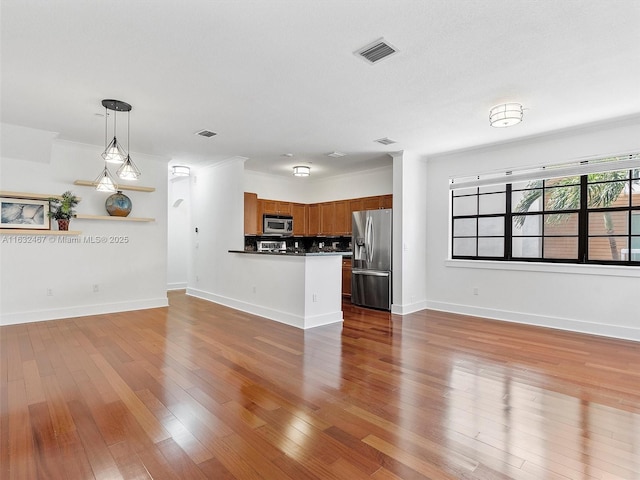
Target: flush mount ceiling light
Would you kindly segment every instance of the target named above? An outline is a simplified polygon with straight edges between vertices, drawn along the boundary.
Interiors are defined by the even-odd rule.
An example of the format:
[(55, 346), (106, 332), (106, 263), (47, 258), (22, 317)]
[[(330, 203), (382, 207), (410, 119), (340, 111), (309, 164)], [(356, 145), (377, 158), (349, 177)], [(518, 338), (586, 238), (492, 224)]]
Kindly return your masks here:
[(523, 106), (518, 103), (507, 103), (503, 104), (497, 105), (490, 109), (489, 116), (490, 125), (493, 127), (500, 128), (512, 126), (521, 122), (523, 117)]
[(310, 167), (308, 166), (294, 166), (293, 169), (293, 175), (296, 176), (303, 177), (310, 176)]
[(177, 165), (172, 167), (172, 175), (177, 176), (182, 176), (182, 177), (191, 175), (190, 174), (190, 168), (187, 166), (181, 166)]
[(346, 154), (342, 152), (334, 151), (335, 152), (328, 153), (327, 156), (333, 158), (338, 158), (346, 156)]

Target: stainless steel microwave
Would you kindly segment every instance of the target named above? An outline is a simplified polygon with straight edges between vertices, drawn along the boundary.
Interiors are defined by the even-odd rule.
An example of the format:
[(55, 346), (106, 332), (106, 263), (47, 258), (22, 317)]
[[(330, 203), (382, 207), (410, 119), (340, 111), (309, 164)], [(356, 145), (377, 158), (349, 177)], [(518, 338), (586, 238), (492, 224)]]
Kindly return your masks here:
[(275, 235), (288, 236), (293, 235), (293, 216), (265, 214), (263, 216), (263, 235)]

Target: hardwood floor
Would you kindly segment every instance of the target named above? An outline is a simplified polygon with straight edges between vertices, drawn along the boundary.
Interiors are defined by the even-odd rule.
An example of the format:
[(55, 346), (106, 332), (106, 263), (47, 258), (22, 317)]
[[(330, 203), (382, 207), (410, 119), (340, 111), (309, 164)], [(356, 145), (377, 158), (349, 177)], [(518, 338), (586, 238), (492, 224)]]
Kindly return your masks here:
[(401, 317), (345, 305), (345, 323), (303, 331), (173, 292), (168, 308), (0, 327), (0, 466), (2, 479), (373, 479), (640, 479), (640, 344), (429, 311)]

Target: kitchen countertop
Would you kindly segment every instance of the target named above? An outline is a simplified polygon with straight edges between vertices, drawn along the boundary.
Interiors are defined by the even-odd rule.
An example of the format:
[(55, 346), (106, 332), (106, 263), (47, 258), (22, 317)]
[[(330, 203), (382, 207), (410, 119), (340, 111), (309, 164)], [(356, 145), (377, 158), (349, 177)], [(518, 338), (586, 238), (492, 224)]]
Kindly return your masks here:
[(351, 257), (353, 252), (349, 251), (340, 251), (318, 252), (260, 252), (256, 251), (234, 250), (229, 250), (229, 253), (253, 254), (258, 255), (285, 256), (335, 256), (337, 255), (345, 257), (346, 256)]

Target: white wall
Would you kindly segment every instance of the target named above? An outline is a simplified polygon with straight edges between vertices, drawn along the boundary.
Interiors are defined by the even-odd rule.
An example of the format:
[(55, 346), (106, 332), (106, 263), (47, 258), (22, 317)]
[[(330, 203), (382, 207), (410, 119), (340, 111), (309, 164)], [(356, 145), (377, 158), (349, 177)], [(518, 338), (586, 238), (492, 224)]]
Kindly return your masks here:
[(391, 194), (393, 190), (393, 171), (391, 166), (358, 173), (341, 175), (319, 180), (314, 179), (313, 175), (309, 177), (284, 177), (259, 173), (247, 170), (245, 174), (244, 191), (257, 193), (259, 198), (271, 199), (301, 203), (315, 203), (353, 198)]
[(409, 152), (400, 152), (393, 157), (393, 273), (392, 280), (393, 296), (392, 313), (405, 314), (423, 309), (426, 305), (427, 283), (427, 266), (426, 253), (429, 248), (426, 229), (427, 207), (427, 196), (425, 186), (425, 180), (427, 176), (427, 167), (424, 158)]
[(188, 266), (190, 249), (191, 227), (190, 212), (191, 208), (190, 187), (190, 177), (172, 177), (169, 173), (168, 190), (168, 249), (167, 286), (169, 290), (186, 288), (188, 280)]
[[(640, 328), (636, 298), (640, 289), (640, 269), (633, 267), (571, 265), (527, 264), (449, 260), (449, 228), (450, 206), (448, 184), (449, 176), (459, 176), (513, 168), (574, 160), (589, 156), (640, 151), (640, 117), (630, 117), (619, 121), (594, 125), (578, 130), (570, 130), (497, 146), (432, 157), (427, 162), (426, 188), (428, 211), (426, 230), (427, 307), (431, 308), (604, 335), (640, 340)], [(473, 295), (473, 287), (478, 287), (478, 295)]]
[[(131, 216), (156, 218), (154, 223), (80, 220), (72, 219), (70, 229), (83, 231), (78, 237), (28, 236), (24, 238), (44, 239), (44, 243), (17, 243), (18, 236), (0, 235), (0, 323), (9, 324), (155, 307), (167, 305), (166, 289), (167, 215), (166, 160), (132, 152), (132, 157), (144, 173), (139, 184), (156, 187), (156, 192), (150, 193), (124, 191), (134, 203)], [(0, 190), (55, 194), (70, 190), (83, 199), (77, 207), (78, 213), (105, 215), (104, 202), (108, 195), (89, 187), (73, 186), (75, 179), (94, 180), (104, 165), (100, 155), (102, 147), (54, 140), (49, 153), (42, 147), (37, 158), (32, 158), (33, 149), (29, 147), (30, 129), (17, 128), (20, 133), (9, 150), (11, 158), (3, 156), (0, 161)], [(25, 145), (25, 156), (21, 155), (20, 145)]]

